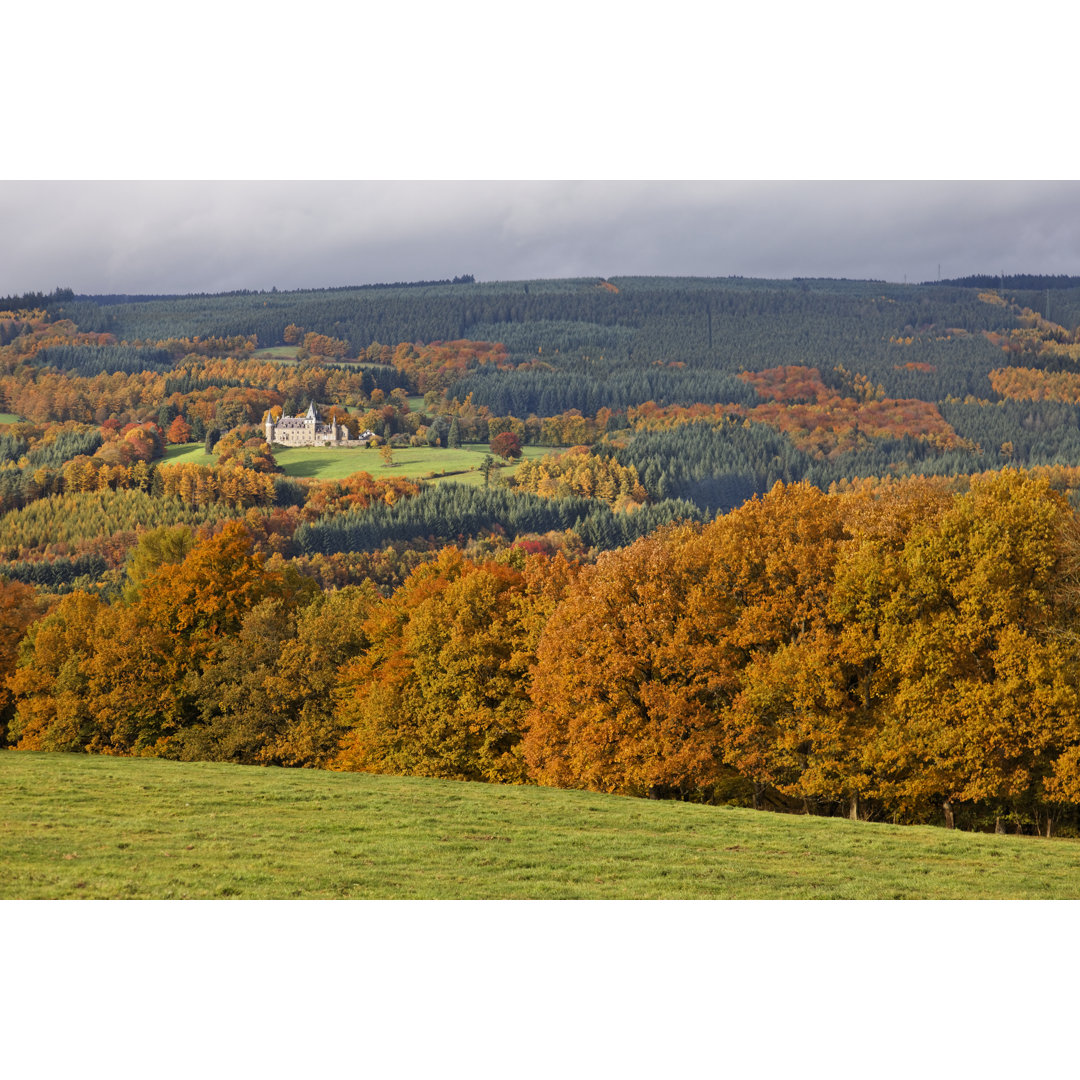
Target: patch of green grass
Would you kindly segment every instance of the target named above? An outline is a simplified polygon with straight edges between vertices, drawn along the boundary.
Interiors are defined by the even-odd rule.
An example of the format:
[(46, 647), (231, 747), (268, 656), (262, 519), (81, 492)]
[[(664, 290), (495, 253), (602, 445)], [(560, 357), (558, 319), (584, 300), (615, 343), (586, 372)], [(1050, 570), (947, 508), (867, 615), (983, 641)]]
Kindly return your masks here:
[(206, 454), (204, 442), (193, 443), (167, 446), (160, 464), (174, 464), (183, 463), (205, 465), (216, 465), (217, 454)]
[[(483, 477), (479, 470), (484, 457), (489, 451), (486, 444), (468, 444), (456, 449), (433, 447), (407, 447), (393, 450), (393, 465), (386, 467), (377, 448), (293, 447), (275, 451), (275, 459), (287, 475), (298, 477), (312, 477), (322, 480), (339, 479), (359, 471), (366, 471), (375, 478), (403, 477), (409, 479), (434, 478), (477, 484), (483, 484)], [(527, 447), (524, 454), (530, 457), (543, 456), (549, 448)], [(497, 476), (510, 475), (513, 467), (499, 469)]]
[[(377, 448), (296, 447), (277, 449), (275, 459), (287, 476), (324, 480), (340, 479), (365, 470), (375, 478), (403, 477), (407, 479), (432, 479), (438, 482), (458, 482), (480, 486), (484, 482), (480, 468), (483, 458), (489, 451), (487, 444), (467, 444), (457, 449), (424, 447), (411, 447), (394, 450), (393, 463), (389, 468), (384, 464)], [(168, 446), (160, 463), (166, 465), (181, 463), (215, 465), (218, 455), (205, 453), (204, 444), (200, 442)], [(551, 448), (529, 446), (522, 449), (524, 458), (537, 458), (551, 452)], [(510, 477), (517, 467), (497, 460), (499, 467), (494, 475), (498, 477)]]
[(0, 412), (0, 424), (10, 424), (22, 422), (22, 418), (15, 414), (7, 412)]
[(0, 751), (0, 898), (381, 898), (534, 899), (711, 898), (771, 899), (1080, 898), (1080, 841), (975, 834), (785, 815), (531, 787), (505, 787), (420, 779), (138, 759)]
[(256, 350), (252, 355), (253, 359), (276, 360), (291, 362), (295, 362), (300, 346), (281, 345)]

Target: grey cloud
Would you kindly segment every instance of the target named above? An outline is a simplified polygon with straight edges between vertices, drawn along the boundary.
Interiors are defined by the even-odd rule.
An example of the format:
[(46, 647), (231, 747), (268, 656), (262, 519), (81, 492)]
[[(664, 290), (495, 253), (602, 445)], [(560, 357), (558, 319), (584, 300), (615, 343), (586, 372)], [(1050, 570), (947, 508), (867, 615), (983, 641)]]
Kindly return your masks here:
[(482, 280), (650, 274), (868, 277), (914, 281), (949, 276), (978, 272), (1076, 273), (1080, 267), (1080, 184), (1073, 182), (709, 182), (583, 181), (135, 182), (0, 182), (0, 295), (67, 284), (81, 292), (174, 292), (309, 287), (449, 277), (469, 271)]

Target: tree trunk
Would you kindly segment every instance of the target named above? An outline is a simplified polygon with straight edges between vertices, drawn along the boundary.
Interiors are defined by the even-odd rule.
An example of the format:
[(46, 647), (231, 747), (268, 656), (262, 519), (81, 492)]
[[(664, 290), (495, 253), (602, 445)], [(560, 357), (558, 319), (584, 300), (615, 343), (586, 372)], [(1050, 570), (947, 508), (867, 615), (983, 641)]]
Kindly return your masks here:
[(850, 800), (848, 818), (853, 821), (859, 821), (859, 809), (858, 794), (851, 796)]
[(945, 819), (945, 825), (947, 829), (955, 829), (955, 819), (950, 799), (946, 799), (943, 804), (943, 808)]
[(995, 834), (1005, 834), (1006, 831), (1001, 817), (997, 816), (995, 820)]

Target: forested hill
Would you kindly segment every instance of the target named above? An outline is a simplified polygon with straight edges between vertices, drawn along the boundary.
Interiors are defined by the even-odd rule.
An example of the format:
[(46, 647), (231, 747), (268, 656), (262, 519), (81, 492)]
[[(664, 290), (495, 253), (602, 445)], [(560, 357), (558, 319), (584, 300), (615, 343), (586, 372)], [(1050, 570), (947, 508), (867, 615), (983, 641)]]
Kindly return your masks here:
[(949, 285), (985, 289), (989, 288), (1007, 290), (1071, 289), (1080, 286), (1080, 276), (1066, 275), (1012, 274), (1008, 275), (1003, 274), (977, 274), (936, 282), (940, 285)]
[[(880, 281), (619, 278), (447, 284), (139, 299), (27, 294), (0, 314), (0, 598), (8, 615), (0, 629), (0, 742), (20, 747), (300, 765), (572, 787), (894, 818), (1035, 831), (1080, 830), (1080, 664), (1074, 644), (1080, 620), (1080, 287), (1070, 283), (892, 285)], [(351, 435), (351, 448), (268, 445), (264, 421), (310, 408)]]
[[(835, 345), (851, 355), (850, 330), (860, 325), (859, 339), (872, 340), (932, 326), (964, 329), (968, 333), (1015, 326), (1009, 311), (989, 310), (977, 300), (978, 289), (938, 285), (910, 286), (840, 280), (790, 280), (615, 277), (609, 280), (575, 279), (485, 283), (467, 282), (285, 292), (251, 292), (160, 298), (77, 298), (56, 304), (85, 331), (110, 332), (125, 340), (257, 334), (261, 346), (280, 343), (289, 324), (347, 340), (354, 351), (378, 343), (468, 338), (504, 341), (514, 354), (532, 359), (541, 346), (549, 359), (555, 350), (577, 356), (708, 362), (734, 361), (736, 352), (750, 352), (750, 360), (766, 366), (777, 361), (771, 345), (787, 339), (825, 349)], [(1080, 307), (1080, 288), (1073, 287), (1054, 299)], [(1025, 307), (1032, 296), (1012, 298)]]
[[(478, 283), (467, 274), (450, 281), (294, 291), (242, 291), (174, 297), (87, 297), (63, 288), (40, 300), (52, 320), (70, 320), (86, 338), (109, 335), (107, 348), (51, 346), (40, 358), (77, 375), (163, 370), (172, 362), (161, 349), (181, 341), (205, 356), (212, 340), (220, 350), (259, 349), (317, 339), (328, 356), (388, 392), (398, 385), (411, 394), (439, 394), (433, 413), (448, 419), (460, 406), (515, 419), (526, 442), (597, 442), (596, 437), (537, 437), (545, 419), (579, 412), (599, 435), (620, 429), (669, 428), (704, 418), (714, 426), (710, 432), (663, 432), (618, 450), (622, 464), (636, 466), (653, 498), (692, 498), (710, 510), (728, 507), (777, 480), (808, 479), (821, 486), (855, 476), (974, 473), (1009, 465), (1080, 465), (1080, 277), (988, 274), (947, 282), (913, 285), (841, 279), (795, 279), (615, 277)], [(187, 371), (171, 374), (166, 390), (190, 393), (222, 384)], [(256, 386), (253, 373), (236, 371), (228, 387)], [(313, 390), (283, 400), (287, 409), (304, 409)], [(459, 343), (451, 353), (432, 352), (432, 343)], [(743, 422), (755, 430), (735, 437), (732, 425)], [(315, 397), (327, 395), (324, 364)], [(367, 398), (351, 397), (336, 403), (356, 406)]]

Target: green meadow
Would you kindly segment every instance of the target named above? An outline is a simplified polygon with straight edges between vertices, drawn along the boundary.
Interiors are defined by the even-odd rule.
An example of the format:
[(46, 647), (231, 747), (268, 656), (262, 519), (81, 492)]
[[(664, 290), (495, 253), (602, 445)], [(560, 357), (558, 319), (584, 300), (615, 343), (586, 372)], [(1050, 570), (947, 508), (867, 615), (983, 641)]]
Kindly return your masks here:
[(437, 780), (96, 756), (0, 751), (0, 899), (95, 898), (667, 899), (775, 899), (1080, 898), (1080, 841), (977, 834), (787, 815), (533, 787), (505, 787)]
[(295, 363), (300, 347), (295, 345), (279, 345), (256, 350), (252, 355), (252, 359), (275, 360)]
[[(366, 471), (375, 479), (392, 478), (448, 480), (480, 485), (484, 482), (481, 470), (482, 460), (490, 452), (486, 444), (468, 444), (455, 449), (434, 447), (406, 447), (393, 449), (392, 464), (386, 466), (378, 448), (296, 447), (276, 450), (275, 459), (287, 475), (325, 480), (339, 479), (358, 471)], [(523, 452), (528, 458), (540, 457), (551, 451), (549, 447), (526, 447)], [(497, 476), (511, 476), (515, 466), (502, 463), (497, 459)]]
[(166, 465), (184, 463), (188, 464), (211, 465), (216, 464), (217, 454), (207, 454), (203, 442), (194, 443), (166, 446), (163, 458), (160, 463)]
[(366, 471), (375, 478), (398, 476), (414, 479), (437, 473), (463, 473), (479, 467), (483, 455), (464, 448), (456, 450), (426, 447), (409, 447), (393, 450), (392, 465), (385, 465), (378, 448), (293, 447), (275, 451), (275, 460), (287, 475), (298, 477), (310, 477), (322, 480), (340, 479), (358, 471)]
[[(391, 465), (387, 466), (376, 448), (297, 447), (278, 449), (274, 458), (287, 476), (322, 480), (340, 479), (362, 470), (377, 478), (403, 477), (409, 479), (429, 479), (483, 485), (481, 463), (489, 451), (486, 444), (468, 444), (456, 449), (431, 447), (408, 447), (394, 450)], [(206, 455), (203, 442), (167, 447), (162, 465), (182, 463), (212, 465), (216, 463), (216, 454)], [(529, 446), (523, 449), (524, 458), (537, 458), (553, 451), (550, 447)], [(516, 466), (497, 460), (496, 477), (511, 476)]]

